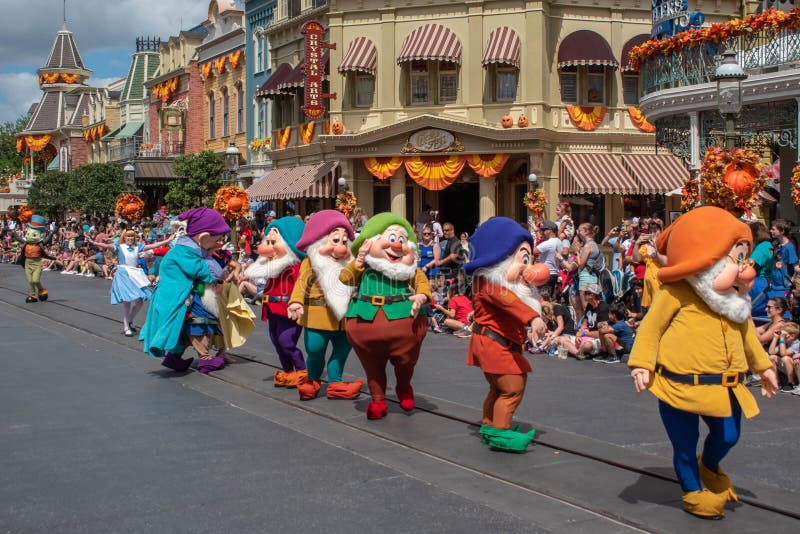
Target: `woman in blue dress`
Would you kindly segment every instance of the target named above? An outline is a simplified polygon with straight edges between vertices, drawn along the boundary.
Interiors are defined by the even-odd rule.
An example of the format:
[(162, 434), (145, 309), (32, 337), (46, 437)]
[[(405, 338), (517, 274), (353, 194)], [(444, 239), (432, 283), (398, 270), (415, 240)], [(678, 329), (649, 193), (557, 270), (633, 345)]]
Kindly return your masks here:
[(427, 276), (429, 280), (436, 277), (440, 274), (439, 267), (436, 265), (441, 256), (441, 248), (434, 240), (433, 230), (431, 226), (425, 225), (422, 230), (418, 244), (419, 255), (418, 266)]
[(118, 258), (118, 267), (111, 286), (111, 304), (123, 304), (123, 332), (125, 336), (132, 337), (134, 330), (133, 321), (145, 301), (149, 300), (151, 293), (150, 282), (145, 272), (139, 265), (139, 255), (143, 252), (156, 248), (166, 246), (172, 238), (167, 239), (146, 245), (138, 242), (137, 234), (131, 229), (122, 234), (119, 244), (110, 244), (90, 241), (91, 244), (103, 249), (114, 249)]

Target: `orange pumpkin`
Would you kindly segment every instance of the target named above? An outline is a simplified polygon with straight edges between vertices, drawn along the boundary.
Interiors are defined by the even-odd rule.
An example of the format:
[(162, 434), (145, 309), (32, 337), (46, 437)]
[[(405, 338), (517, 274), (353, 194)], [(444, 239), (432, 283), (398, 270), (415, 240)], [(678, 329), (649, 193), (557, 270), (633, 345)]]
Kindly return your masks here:
[(228, 199), (227, 203), (229, 211), (237, 212), (241, 210), (243, 203), (241, 197), (233, 196)]
[(527, 117), (526, 117), (523, 112), (518, 118), (517, 123), (518, 127), (523, 128), (525, 128), (529, 126), (529, 121)]
[(737, 169), (732, 165), (727, 165), (724, 177), (725, 183), (729, 185), (736, 195), (741, 198), (748, 198), (752, 195), (755, 184), (755, 174), (748, 169)]
[(331, 129), (334, 135), (341, 135), (344, 131), (344, 126), (342, 122), (340, 121), (333, 121), (331, 125)]
[(501, 117), (501, 126), (504, 128), (511, 128), (513, 125), (513, 118), (509, 115), (505, 115)]

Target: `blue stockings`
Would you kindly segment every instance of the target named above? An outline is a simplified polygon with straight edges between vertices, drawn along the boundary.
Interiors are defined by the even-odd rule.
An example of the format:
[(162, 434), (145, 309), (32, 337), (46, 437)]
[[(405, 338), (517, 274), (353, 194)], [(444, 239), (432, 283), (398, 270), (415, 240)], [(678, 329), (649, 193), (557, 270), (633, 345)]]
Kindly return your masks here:
[[(684, 492), (702, 490), (696, 453), (699, 436), (699, 415), (676, 409), (659, 400), (659, 409), (661, 417), (674, 451), (673, 463), (680, 484)], [(703, 465), (713, 472), (716, 472), (720, 462), (739, 439), (741, 424), (741, 408), (731, 393), (732, 415), (728, 417), (719, 417), (701, 416), (709, 429), (709, 433), (705, 441), (702, 454)]]
[(325, 364), (325, 358), (328, 342), (332, 345), (332, 352), (327, 365), (327, 375), (329, 383), (341, 382), (343, 369), (351, 348), (344, 330), (332, 331), (319, 330), (308, 328), (304, 328), (304, 341), (306, 349), (306, 362), (309, 380), (320, 380)]

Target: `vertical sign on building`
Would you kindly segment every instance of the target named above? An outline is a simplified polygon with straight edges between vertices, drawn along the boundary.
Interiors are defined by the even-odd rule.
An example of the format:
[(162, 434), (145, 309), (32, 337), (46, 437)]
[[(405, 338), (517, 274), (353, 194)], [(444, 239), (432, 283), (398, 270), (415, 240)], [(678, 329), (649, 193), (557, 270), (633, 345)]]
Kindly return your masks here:
[(301, 28), (301, 32), (305, 37), (304, 97), (304, 104), (301, 109), (308, 118), (315, 119), (322, 117), (325, 111), (322, 99), (336, 98), (336, 93), (322, 93), (322, 83), (325, 67), (322, 61), (323, 49), (336, 49), (336, 44), (323, 43), (322, 38), (325, 30), (319, 21), (312, 20), (305, 23)]

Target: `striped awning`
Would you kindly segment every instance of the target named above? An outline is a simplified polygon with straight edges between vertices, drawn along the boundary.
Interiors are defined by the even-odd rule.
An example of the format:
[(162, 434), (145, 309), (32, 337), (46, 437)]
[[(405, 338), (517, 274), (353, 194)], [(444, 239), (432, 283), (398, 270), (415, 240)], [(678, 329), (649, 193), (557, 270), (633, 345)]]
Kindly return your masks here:
[(681, 159), (672, 154), (622, 154), (622, 162), (639, 183), (639, 189), (642, 194), (663, 194), (682, 187), (690, 176), (690, 172)]
[(623, 165), (619, 156), (607, 153), (564, 153), (559, 155), (559, 194), (564, 195), (587, 194), (640, 194), (638, 184), (631, 174)]
[(648, 34), (640, 34), (630, 39), (623, 47), (620, 60), (621, 64), (620, 70), (623, 72), (628, 72), (634, 70), (630, 62), (629, 54), (634, 47), (642, 44), (651, 38)]
[(585, 65), (594, 65), (618, 67), (618, 63), (612, 52), (608, 43), (601, 35), (589, 30), (578, 30), (568, 35), (559, 45), (557, 64), (558, 68)]
[(347, 50), (337, 70), (343, 74), (349, 71), (358, 72), (364, 72), (374, 76), (376, 71), (377, 50), (373, 42), (368, 37), (358, 37), (350, 42)]
[(486, 49), (483, 56), (482, 65), (485, 67), (492, 63), (511, 65), (519, 69), (520, 67), (520, 56), (521, 44), (517, 33), (512, 29), (506, 26), (497, 28), (490, 33)]
[(280, 94), (279, 84), (283, 82), (293, 71), (293, 67), (287, 63), (281, 63), (275, 70), (268, 79), (256, 93), (256, 96), (261, 97), (265, 97), (274, 96)]
[(453, 31), (439, 24), (426, 24), (411, 32), (405, 39), (402, 45), (400, 53), (397, 58), (397, 64), (417, 60), (433, 60), (460, 63), (462, 48), (461, 42)]
[(306, 165), (295, 167), (280, 168), (271, 171), (247, 189), (248, 199), (252, 201), (257, 201), (300, 198), (333, 198), (337, 193), (336, 177), (339, 161), (329, 161), (311, 165)]

